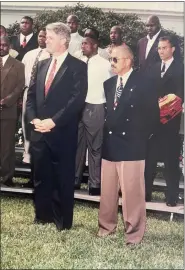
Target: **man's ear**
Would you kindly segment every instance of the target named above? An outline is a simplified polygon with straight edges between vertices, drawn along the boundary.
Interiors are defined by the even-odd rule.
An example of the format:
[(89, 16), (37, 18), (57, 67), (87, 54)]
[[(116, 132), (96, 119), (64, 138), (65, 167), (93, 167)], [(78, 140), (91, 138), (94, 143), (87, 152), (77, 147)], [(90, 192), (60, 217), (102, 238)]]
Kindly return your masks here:
[(172, 47), (172, 50), (174, 54), (175, 48), (176, 47)]

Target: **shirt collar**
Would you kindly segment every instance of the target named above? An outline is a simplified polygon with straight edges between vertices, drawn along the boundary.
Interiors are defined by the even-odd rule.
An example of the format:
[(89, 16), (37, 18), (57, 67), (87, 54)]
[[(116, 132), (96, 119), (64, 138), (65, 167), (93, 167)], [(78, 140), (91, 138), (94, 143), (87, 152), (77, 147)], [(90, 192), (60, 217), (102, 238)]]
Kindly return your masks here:
[(4, 66), (9, 56), (9, 54), (6, 55), (2, 57), (3, 66)]
[(68, 50), (65, 51), (65, 52), (60, 55), (56, 57), (53, 57), (53, 59), (56, 59), (58, 63), (59, 62), (63, 62), (67, 56), (68, 54)]
[(21, 33), (20, 34), (20, 38), (24, 39), (25, 36), (26, 38), (26, 40), (32, 37), (33, 35), (33, 31), (32, 33), (26, 36)]
[(133, 68), (131, 68), (128, 72), (121, 76), (120, 75), (117, 77), (121, 78), (120, 77), (124, 78), (128, 78), (132, 72), (133, 70)]
[(78, 32), (78, 31), (74, 33), (71, 33), (71, 38), (75, 38), (79, 35)]
[(97, 54), (92, 56), (92, 57), (89, 58), (89, 62), (96, 61), (96, 59), (99, 57), (98, 52)]
[(172, 61), (173, 63), (174, 57), (172, 55), (172, 58), (166, 61), (162, 61), (162, 66), (164, 64), (168, 66), (171, 65)]
[(149, 35), (147, 35), (147, 39), (151, 41), (151, 40), (155, 40), (161, 31), (161, 28), (151, 39)]

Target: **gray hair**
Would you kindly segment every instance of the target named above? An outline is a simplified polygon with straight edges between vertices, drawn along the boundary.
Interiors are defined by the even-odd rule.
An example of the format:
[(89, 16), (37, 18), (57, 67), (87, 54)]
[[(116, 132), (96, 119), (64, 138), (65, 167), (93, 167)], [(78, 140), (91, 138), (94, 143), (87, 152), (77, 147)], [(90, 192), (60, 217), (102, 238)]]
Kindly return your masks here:
[(9, 36), (0, 36), (0, 40), (3, 41), (5, 41), (10, 47), (10, 41), (8, 37)]
[(50, 30), (55, 32), (55, 34), (61, 36), (61, 37), (66, 39), (66, 42), (67, 48), (71, 39), (70, 32), (71, 34), (71, 31), (69, 27), (65, 24), (61, 22), (56, 22), (54, 23), (49, 24), (45, 27), (47, 28), (45, 29), (50, 31)]

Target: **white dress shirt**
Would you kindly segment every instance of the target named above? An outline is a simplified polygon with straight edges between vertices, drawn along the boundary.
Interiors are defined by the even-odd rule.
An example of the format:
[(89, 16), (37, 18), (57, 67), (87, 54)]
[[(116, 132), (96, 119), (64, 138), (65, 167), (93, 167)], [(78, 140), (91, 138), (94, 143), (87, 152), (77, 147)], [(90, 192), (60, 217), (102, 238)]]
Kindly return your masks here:
[(45, 83), (46, 83), (51, 70), (54, 62), (56, 58), (57, 62), (55, 73), (54, 75), (56, 75), (56, 74), (66, 58), (68, 54), (68, 50), (67, 49), (64, 53), (59, 56), (55, 57), (54, 56), (49, 67), (46, 77)]
[(174, 59), (174, 57), (172, 57), (172, 58), (166, 61), (162, 61), (161, 64), (161, 71), (163, 66), (165, 63), (165, 72), (163, 72), (161, 73), (161, 77), (163, 77), (167, 70), (170, 66)]
[(120, 77), (122, 77), (123, 88), (126, 84), (127, 82), (127, 81), (131, 74), (133, 70), (133, 69), (132, 67), (129, 71), (122, 76), (118, 76), (116, 90), (120, 84)]
[(149, 35), (147, 35), (148, 42), (147, 45), (146, 49), (145, 58), (146, 59), (148, 55), (151, 48), (156, 40), (158, 36), (161, 31), (161, 29), (155, 34), (157, 35), (154, 35), (151, 39)]
[(8, 54), (2, 57), (2, 65), (4, 66), (9, 56), (9, 54)]
[(74, 56), (75, 52), (80, 50), (81, 48), (81, 46), (83, 38), (84, 37), (80, 36), (78, 32), (74, 33), (71, 33), (71, 39), (70, 41), (68, 50), (70, 54)]
[(29, 34), (30, 35), (24, 36), (21, 32), (20, 34), (20, 46), (22, 44), (25, 37), (26, 37), (26, 42), (27, 44), (33, 35), (33, 33)]
[(106, 102), (104, 91), (103, 83), (112, 76), (110, 70), (111, 70), (111, 66), (109, 62), (110, 61), (108, 61), (97, 54), (96, 54), (89, 59), (88, 64), (88, 89), (86, 98), (86, 102), (92, 104), (102, 104)]
[(50, 54), (45, 50), (47, 49), (41, 49), (39, 46), (39, 48), (32, 50), (26, 53), (22, 60), (22, 62), (25, 66), (25, 86), (29, 87), (31, 76), (33, 66), (38, 55), (41, 50), (42, 50), (42, 52), (39, 58), (39, 61), (46, 59), (50, 57)]

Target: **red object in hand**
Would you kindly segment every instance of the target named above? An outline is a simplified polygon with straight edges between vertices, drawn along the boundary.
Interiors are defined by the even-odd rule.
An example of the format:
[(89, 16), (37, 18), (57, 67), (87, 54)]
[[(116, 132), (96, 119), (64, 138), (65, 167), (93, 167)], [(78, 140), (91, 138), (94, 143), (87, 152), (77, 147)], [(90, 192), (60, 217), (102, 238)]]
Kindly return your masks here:
[(159, 99), (160, 115), (160, 122), (163, 124), (165, 124), (171, 120), (177, 115), (182, 112), (182, 102), (181, 98), (173, 94), (168, 94), (170, 95), (164, 96), (165, 97)]

